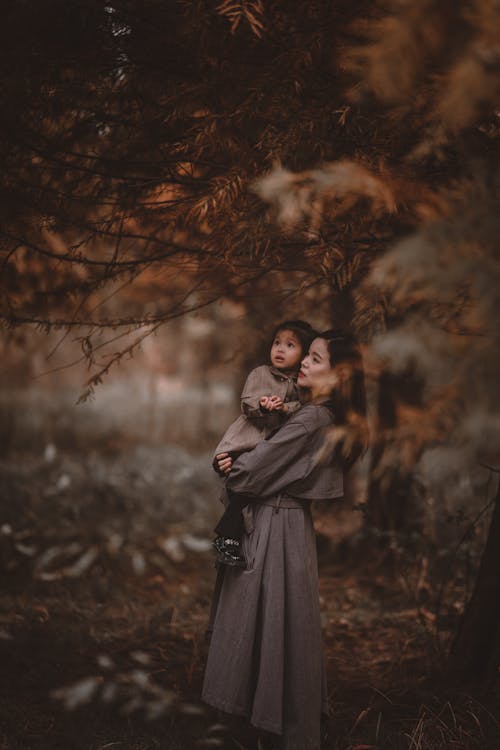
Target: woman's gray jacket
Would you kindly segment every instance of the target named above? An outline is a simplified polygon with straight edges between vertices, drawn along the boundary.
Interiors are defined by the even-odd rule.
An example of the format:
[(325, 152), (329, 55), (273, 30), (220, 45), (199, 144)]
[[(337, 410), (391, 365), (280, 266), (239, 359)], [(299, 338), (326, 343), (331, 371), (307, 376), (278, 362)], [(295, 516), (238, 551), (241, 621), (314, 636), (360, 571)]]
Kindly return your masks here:
[(328, 428), (332, 428), (332, 414), (326, 406), (314, 404), (306, 404), (288, 420), (285, 426), (255, 447), (252, 451), (242, 454), (234, 463), (226, 483), (227, 490), (257, 497), (284, 496), (304, 500), (320, 500), (336, 498), (343, 496), (343, 474), (339, 464), (333, 459), (333, 447), (328, 445)]

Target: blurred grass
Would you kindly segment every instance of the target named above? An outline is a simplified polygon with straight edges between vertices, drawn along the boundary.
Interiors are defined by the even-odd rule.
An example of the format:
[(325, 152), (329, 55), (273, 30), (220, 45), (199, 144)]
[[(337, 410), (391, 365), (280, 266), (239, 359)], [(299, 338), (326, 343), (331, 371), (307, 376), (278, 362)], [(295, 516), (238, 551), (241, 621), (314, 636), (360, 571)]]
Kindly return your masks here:
[(95, 398), (77, 405), (78, 393), (74, 387), (53, 385), (45, 387), (33, 385), (29, 388), (18, 388), (12, 383), (3, 386), (0, 392), (0, 454), (6, 455), (14, 451), (39, 452), (48, 443), (76, 452), (88, 452), (94, 449), (112, 454), (125, 447), (143, 443), (161, 445), (180, 445), (192, 453), (208, 453), (214, 449), (227, 426), (235, 417), (239, 408), (233, 389), (226, 384), (211, 381), (203, 386), (187, 385), (173, 377), (150, 378), (137, 376), (126, 378), (116, 378), (99, 386)]

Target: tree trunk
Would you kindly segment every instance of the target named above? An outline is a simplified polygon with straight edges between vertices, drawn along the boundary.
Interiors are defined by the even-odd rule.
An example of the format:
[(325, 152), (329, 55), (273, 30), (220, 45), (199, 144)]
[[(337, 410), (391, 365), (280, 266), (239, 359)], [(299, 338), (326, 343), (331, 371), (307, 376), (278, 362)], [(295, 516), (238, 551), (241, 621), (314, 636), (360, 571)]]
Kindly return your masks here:
[(473, 593), (464, 613), (458, 632), (452, 645), (450, 656), (450, 672), (461, 680), (485, 680), (498, 674), (500, 666), (500, 482), (495, 499), (495, 505), (486, 545), (481, 562)]
[(391, 536), (420, 528), (420, 511), (416, 503), (415, 490), (411, 476), (396, 474), (389, 479), (377, 477), (377, 467), (384, 447), (380, 446), (373, 449), (370, 471), (366, 515), (366, 520), (369, 528), (378, 530), (381, 534), (381, 541)]
[(412, 475), (401, 466), (392, 467), (392, 473), (379, 471), (379, 465), (385, 450), (385, 436), (396, 427), (396, 411), (398, 400), (407, 403), (419, 403), (421, 396), (421, 385), (411, 373), (399, 374), (385, 372), (380, 376), (378, 387), (376, 424), (370, 463), (366, 519), (367, 526), (371, 530), (375, 529), (381, 532), (381, 544), (385, 545), (390, 537), (399, 532), (407, 532), (421, 528), (421, 510), (416, 493)]
[(348, 285), (340, 289), (333, 284), (331, 295), (331, 315), (332, 327), (338, 329), (344, 329), (348, 330), (351, 328), (355, 308), (352, 290), (352, 286)]

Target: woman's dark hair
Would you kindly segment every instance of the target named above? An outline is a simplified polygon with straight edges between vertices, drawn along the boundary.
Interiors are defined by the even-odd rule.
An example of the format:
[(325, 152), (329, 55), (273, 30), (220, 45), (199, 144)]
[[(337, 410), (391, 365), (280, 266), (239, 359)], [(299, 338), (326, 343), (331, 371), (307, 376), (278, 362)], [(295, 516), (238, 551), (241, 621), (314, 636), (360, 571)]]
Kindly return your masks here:
[(294, 333), (300, 342), (302, 350), (302, 354), (304, 357), (307, 353), (312, 340), (318, 336), (317, 332), (313, 329), (311, 325), (305, 321), (298, 319), (284, 321), (275, 327), (272, 336), (272, 340), (273, 342), (278, 332), (288, 330)]
[(346, 365), (348, 372), (348, 376), (341, 379), (340, 383), (333, 388), (329, 398), (325, 405), (330, 408), (334, 416), (335, 426), (344, 426), (351, 431), (349, 436), (342, 440), (337, 450), (337, 454), (341, 455), (345, 468), (349, 468), (365, 449), (367, 441), (366, 416), (366, 396), (362, 357), (357, 339), (351, 332), (335, 329), (331, 329), (317, 334), (316, 338), (320, 338), (326, 341), (331, 366)]

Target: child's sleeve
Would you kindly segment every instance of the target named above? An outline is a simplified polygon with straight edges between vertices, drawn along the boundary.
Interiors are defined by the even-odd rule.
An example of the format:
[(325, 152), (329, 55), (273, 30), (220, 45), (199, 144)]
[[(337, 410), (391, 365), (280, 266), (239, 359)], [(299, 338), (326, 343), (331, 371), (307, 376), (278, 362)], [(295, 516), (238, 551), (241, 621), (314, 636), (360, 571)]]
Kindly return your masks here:
[(299, 400), (295, 400), (291, 401), (284, 402), (284, 407), (283, 411), (286, 417), (290, 416), (299, 410), (303, 405)]
[(271, 380), (266, 367), (258, 367), (251, 371), (247, 378), (241, 394), (241, 409), (243, 414), (247, 417), (263, 425), (265, 424), (268, 413), (266, 410), (261, 409), (259, 402), (262, 396), (270, 396), (274, 394), (271, 391)]
[(303, 406), (303, 402), (300, 401), (299, 396), (300, 391), (296, 382), (294, 382), (289, 384), (286, 396), (284, 400), (283, 417), (286, 419), (294, 414)]

